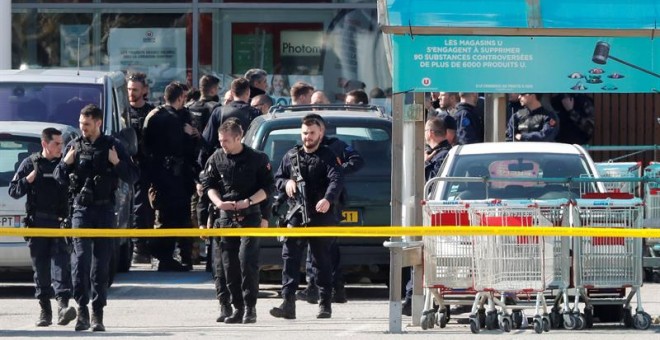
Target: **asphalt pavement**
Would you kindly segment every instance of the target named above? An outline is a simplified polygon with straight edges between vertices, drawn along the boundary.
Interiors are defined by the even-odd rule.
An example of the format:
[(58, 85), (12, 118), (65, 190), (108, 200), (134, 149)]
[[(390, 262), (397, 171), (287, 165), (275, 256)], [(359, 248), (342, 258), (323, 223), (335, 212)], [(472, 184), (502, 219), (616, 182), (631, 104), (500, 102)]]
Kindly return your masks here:
[[(483, 331), (478, 335), (472, 335), (467, 324), (456, 322), (466, 318), (467, 314), (455, 315), (445, 329), (436, 328), (427, 330), (411, 326), (411, 317), (403, 317), (403, 334), (388, 334), (388, 289), (383, 285), (360, 284), (347, 286), (349, 302), (345, 304), (333, 304), (333, 314), (331, 319), (320, 320), (315, 318), (318, 307), (302, 301), (297, 302), (297, 320), (284, 320), (271, 317), (267, 310), (280, 304), (281, 300), (278, 296), (278, 285), (262, 285), (257, 308), (258, 320), (256, 324), (246, 325), (227, 325), (214, 322), (219, 310), (211, 277), (199, 266), (195, 271), (187, 273), (156, 273), (145, 265), (138, 265), (129, 273), (119, 274), (114, 285), (110, 289), (108, 304), (105, 310), (106, 333), (75, 332), (72, 325), (41, 328), (33, 326), (39, 311), (31, 283), (0, 283), (0, 338), (16, 339), (42, 337), (57, 339), (66, 339), (80, 337), (106, 339), (208, 339), (228, 338), (278, 340), (343, 338), (364, 339), (399, 338), (413, 339), (424, 338), (463, 339), (467, 336), (504, 339), (521, 337), (526, 335), (563, 340), (568, 336), (576, 336), (603, 339), (618, 339), (632, 337), (636, 339), (659, 339), (660, 325), (656, 324), (646, 331), (627, 329), (618, 324), (596, 324), (593, 329), (579, 331), (555, 330), (537, 336), (531, 328), (504, 333), (499, 330)], [(643, 306), (647, 312), (655, 316), (660, 315), (660, 284), (647, 284), (642, 288)]]

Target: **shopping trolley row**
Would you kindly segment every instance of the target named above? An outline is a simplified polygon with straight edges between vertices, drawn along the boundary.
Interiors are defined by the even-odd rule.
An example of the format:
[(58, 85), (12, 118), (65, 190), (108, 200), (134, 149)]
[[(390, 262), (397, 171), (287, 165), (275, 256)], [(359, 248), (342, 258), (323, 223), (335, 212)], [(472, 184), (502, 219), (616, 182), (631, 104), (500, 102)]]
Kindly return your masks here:
[[(596, 237), (578, 237), (518, 236), (497, 235), (493, 236), (436, 236), (424, 237), (424, 285), (426, 297), (420, 323), (423, 329), (438, 325), (443, 328), (449, 319), (449, 310), (444, 306), (471, 304), (470, 328), (473, 333), (478, 333), (482, 327), (489, 329), (499, 328), (507, 332), (514, 328), (522, 328), (528, 322), (523, 310), (533, 309), (532, 326), (537, 333), (560, 327), (571, 329), (581, 329), (593, 325), (593, 305), (620, 304), (624, 310), (623, 323), (639, 329), (649, 328), (651, 317), (643, 311), (639, 288), (642, 282), (641, 251), (641, 239)], [(593, 226), (609, 228), (640, 228), (643, 204), (639, 198), (611, 199), (592, 194), (577, 200), (543, 200), (428, 201), (424, 206), (424, 224), (431, 227), (454, 226), (502, 226), (517, 227), (562, 226)], [(608, 290), (619, 292), (630, 287), (630, 293), (622, 297), (601, 293)], [(558, 291), (549, 311), (546, 295), (551, 291)], [(569, 299), (568, 291), (572, 285), (577, 289), (574, 299)], [(631, 301), (636, 296), (636, 314), (632, 316)], [(583, 306), (583, 313), (578, 310), (581, 302)], [(599, 295), (591, 294), (598, 289)]]

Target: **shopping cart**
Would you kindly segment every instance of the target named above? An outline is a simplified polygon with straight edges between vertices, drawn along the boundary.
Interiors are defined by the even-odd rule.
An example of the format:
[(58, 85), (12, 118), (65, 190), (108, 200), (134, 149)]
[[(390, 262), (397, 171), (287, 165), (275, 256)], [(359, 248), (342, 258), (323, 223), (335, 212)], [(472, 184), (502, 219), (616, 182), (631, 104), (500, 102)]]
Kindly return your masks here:
[[(653, 181), (646, 181), (644, 185), (644, 195), (645, 211), (644, 218), (645, 216), (644, 226), (656, 226), (660, 225), (660, 183)], [(644, 169), (644, 177), (650, 179), (660, 179), (660, 163), (652, 162)]]
[[(641, 162), (597, 162), (595, 165), (599, 175), (602, 177), (611, 178), (628, 178), (641, 177), (642, 171)], [(604, 186), (608, 192), (623, 193), (628, 193), (640, 196), (640, 187), (634, 182), (627, 181), (625, 182), (604, 182)]]
[[(474, 288), (477, 292), (470, 317), (470, 328), (473, 333), (478, 333), (481, 326), (477, 311), (483, 300), (487, 300), (488, 306), (486, 313), (485, 324), (487, 329), (499, 328), (506, 332), (510, 331), (512, 327), (519, 328), (524, 324), (525, 317), (521, 310), (531, 308), (535, 310), (534, 329), (538, 334), (551, 328), (544, 293), (549, 284), (553, 282), (554, 272), (554, 239), (541, 236), (516, 236), (498, 235), (496, 236), (473, 236), (474, 254)], [(509, 202), (503, 201), (501, 205), (494, 205), (469, 209), (472, 225), (531, 227), (552, 225), (551, 221), (544, 217), (538, 205), (521, 202)], [(533, 306), (517, 304), (518, 293), (527, 295), (536, 294)], [(517, 305), (507, 305), (501, 300), (509, 300)], [(494, 293), (500, 293), (499, 299)], [(496, 307), (500, 308), (499, 314)]]
[[(642, 238), (600, 237), (576, 237), (574, 244), (574, 282), (578, 292), (575, 297), (575, 306), (577, 306), (581, 297), (585, 305), (583, 314), (574, 314), (564, 317), (564, 326), (568, 329), (590, 327), (593, 323), (594, 305), (617, 305), (623, 308), (622, 320), (626, 326), (646, 330), (651, 324), (651, 317), (643, 311), (640, 289), (642, 282)], [(634, 229), (641, 228), (642, 223), (643, 205), (641, 199), (630, 196), (624, 199), (612, 199), (606, 194), (591, 194), (575, 201), (579, 219), (578, 226)], [(633, 318), (630, 302), (636, 296), (636, 313)], [(625, 294), (627, 288), (631, 288), (629, 294)], [(616, 294), (613, 298), (612, 293)]]
[[(449, 318), (449, 312), (444, 306), (450, 303), (459, 305), (464, 304), (471, 305), (475, 292), (473, 288), (473, 265), (474, 256), (471, 236), (423, 236), (425, 304), (420, 323), (422, 329), (433, 328), (436, 324), (444, 329)], [(427, 201), (423, 208), (424, 226), (432, 227), (449, 226), (469, 226), (469, 207), (474, 206), (482, 206), (490, 203), (486, 201), (472, 201), (468, 203), (459, 201)], [(436, 313), (433, 305), (434, 301), (439, 307)], [(446, 299), (450, 294), (454, 299)]]

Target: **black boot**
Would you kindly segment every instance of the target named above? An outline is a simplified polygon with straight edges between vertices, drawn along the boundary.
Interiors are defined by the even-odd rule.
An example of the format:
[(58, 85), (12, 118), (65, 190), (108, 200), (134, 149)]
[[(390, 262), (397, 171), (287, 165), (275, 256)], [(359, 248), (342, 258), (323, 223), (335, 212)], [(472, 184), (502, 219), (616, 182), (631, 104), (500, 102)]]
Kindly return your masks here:
[(330, 301), (322, 301), (319, 305), (319, 311), (317, 315), (317, 319), (322, 319), (331, 318), (332, 310)]
[(233, 312), (231, 316), (227, 317), (224, 321), (226, 324), (230, 324), (241, 323), (243, 319), (245, 309), (242, 305), (241, 307), (236, 307)]
[(93, 332), (103, 332), (106, 330), (104, 325), (103, 322), (103, 309), (97, 309), (99, 310), (94, 309), (92, 314), (91, 321), (91, 327)]
[(52, 324), (52, 310), (51, 303), (49, 299), (43, 299), (38, 301), (41, 309), (40, 311), (40, 315), (38, 320), (35, 324), (39, 327), (44, 327), (48, 326)]
[(255, 323), (256, 323), (257, 316), (256, 313), (256, 308), (254, 307), (246, 307), (245, 315), (244, 316), (242, 321), (244, 324)]
[(226, 318), (230, 316), (232, 313), (232, 306), (228, 303), (226, 304), (221, 304), (220, 307), (220, 314), (218, 318), (217, 317), (216, 322), (224, 322)]
[(282, 304), (278, 307), (275, 307), (270, 310), (271, 315), (277, 318), (292, 319), (296, 319), (295, 304), (295, 296), (289, 296), (291, 297), (286, 297)]
[(332, 302), (337, 303), (347, 303), (346, 291), (344, 287), (342, 286), (337, 286), (333, 291), (332, 298)]
[(88, 330), (90, 327), (90, 320), (89, 311), (87, 306), (79, 306), (77, 313), (77, 321), (75, 327), (75, 331), (79, 331)]
[(317, 304), (319, 299), (319, 289), (317, 285), (313, 283), (310, 283), (305, 289), (296, 293), (296, 297), (300, 300), (304, 300), (311, 304)]
[(412, 314), (412, 300), (408, 298), (406, 298), (403, 303), (402, 306), (402, 315), (409, 316), (413, 315)]
[(67, 299), (58, 299), (58, 320), (57, 325), (68, 325), (72, 320), (76, 319), (77, 315), (76, 311), (74, 307), (70, 307)]

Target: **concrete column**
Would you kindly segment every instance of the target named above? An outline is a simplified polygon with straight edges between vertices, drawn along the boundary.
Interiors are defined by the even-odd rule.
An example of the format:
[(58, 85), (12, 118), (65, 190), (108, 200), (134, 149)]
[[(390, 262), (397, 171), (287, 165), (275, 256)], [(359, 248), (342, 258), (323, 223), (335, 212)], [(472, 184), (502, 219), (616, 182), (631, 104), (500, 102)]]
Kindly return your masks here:
[(6, 29), (0, 29), (0, 46), (5, 46), (0, 48), (0, 69), (11, 69), (12, 43), (12, 9), (11, 0), (0, 0), (0, 23), (4, 23)]

